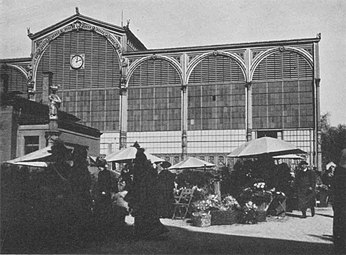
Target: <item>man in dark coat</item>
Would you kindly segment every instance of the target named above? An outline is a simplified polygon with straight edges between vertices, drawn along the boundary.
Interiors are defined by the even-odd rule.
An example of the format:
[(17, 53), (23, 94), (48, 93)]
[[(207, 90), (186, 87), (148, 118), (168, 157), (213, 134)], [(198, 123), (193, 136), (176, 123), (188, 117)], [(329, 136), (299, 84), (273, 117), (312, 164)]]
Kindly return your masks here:
[(305, 161), (301, 161), (298, 166), (298, 171), (296, 175), (295, 184), (297, 190), (298, 200), (298, 208), (302, 213), (302, 217), (306, 219), (306, 211), (309, 207), (310, 208), (312, 218), (315, 214), (315, 192), (316, 180), (316, 176), (314, 171), (308, 167), (308, 163)]
[(96, 198), (95, 209), (96, 223), (101, 233), (105, 230), (110, 227), (111, 213), (111, 193), (112, 189), (111, 174), (107, 168), (108, 166), (106, 160), (100, 157), (98, 157), (96, 161), (96, 165), (97, 165), (99, 170), (100, 170), (98, 174)]
[(346, 149), (343, 149), (341, 155), (339, 163), (335, 170), (334, 179), (332, 186), (333, 202), (334, 218), (333, 223), (333, 227), (334, 245), (336, 254), (346, 254)]

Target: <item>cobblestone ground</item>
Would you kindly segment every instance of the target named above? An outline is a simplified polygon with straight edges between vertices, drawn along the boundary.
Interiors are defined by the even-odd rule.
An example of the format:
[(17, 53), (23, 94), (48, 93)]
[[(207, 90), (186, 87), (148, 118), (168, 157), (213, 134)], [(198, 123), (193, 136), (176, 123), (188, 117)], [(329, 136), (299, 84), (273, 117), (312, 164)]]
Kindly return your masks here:
[[(90, 243), (87, 248), (81, 249), (76, 253), (101, 254), (201, 254), (307, 254), (333, 254), (332, 231), (333, 212), (331, 207), (326, 208), (317, 208), (315, 217), (311, 217), (308, 210), (308, 218), (300, 218), (300, 212), (296, 211), (289, 213), (283, 218), (272, 217), (268, 217), (266, 222), (250, 225), (238, 224), (230, 225), (212, 226), (203, 228), (199, 227), (191, 226), (188, 220), (180, 220), (162, 219), (161, 221), (167, 226), (170, 231), (164, 239), (147, 241), (143, 240), (136, 241), (131, 238), (128, 232), (124, 231), (123, 235), (115, 237), (110, 236), (102, 241), (94, 242)], [(128, 216), (126, 220), (130, 227), (134, 219)]]

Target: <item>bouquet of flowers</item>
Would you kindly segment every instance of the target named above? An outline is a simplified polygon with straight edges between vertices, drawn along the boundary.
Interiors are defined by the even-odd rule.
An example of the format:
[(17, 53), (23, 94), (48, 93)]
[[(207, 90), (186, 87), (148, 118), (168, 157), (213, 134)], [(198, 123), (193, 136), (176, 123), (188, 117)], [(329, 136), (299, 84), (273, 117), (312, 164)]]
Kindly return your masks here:
[(258, 206), (264, 203), (268, 204), (271, 200), (272, 199), (272, 195), (271, 192), (266, 190), (266, 186), (264, 182), (258, 182), (253, 185), (252, 201)]
[(326, 192), (330, 189), (329, 188), (328, 186), (324, 184), (319, 184), (321, 185), (317, 185), (316, 188), (317, 192)]
[(242, 212), (240, 220), (241, 223), (246, 224), (256, 224), (257, 222), (257, 207), (252, 201), (248, 201), (242, 208)]
[(218, 209), (220, 206), (220, 200), (219, 200), (217, 195), (208, 195), (206, 199), (199, 200), (192, 203), (192, 205), (193, 211), (198, 212), (206, 212), (214, 209)]
[(218, 195), (211, 195), (213, 194), (209, 195), (204, 199), (196, 201), (192, 203), (192, 207), (194, 212), (206, 212), (214, 210), (219, 210), (224, 211), (236, 209), (240, 209), (241, 208), (238, 202), (234, 197), (230, 196), (230, 195), (225, 197), (221, 200)]
[(236, 209), (240, 209), (241, 208), (238, 202), (233, 196), (229, 195), (229, 196), (224, 197), (219, 208), (220, 210), (224, 211)]

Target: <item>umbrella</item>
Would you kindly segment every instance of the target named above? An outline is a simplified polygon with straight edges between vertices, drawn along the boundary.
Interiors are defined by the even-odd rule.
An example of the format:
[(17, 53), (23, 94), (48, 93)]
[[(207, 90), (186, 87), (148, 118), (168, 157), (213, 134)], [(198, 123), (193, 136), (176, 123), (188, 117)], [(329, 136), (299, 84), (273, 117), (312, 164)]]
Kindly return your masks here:
[(176, 170), (191, 169), (202, 168), (209, 167), (207, 168), (214, 167), (215, 167), (215, 164), (210, 163), (206, 161), (196, 158), (192, 157), (188, 157), (188, 158), (168, 168), (170, 170)]
[[(124, 162), (135, 159), (137, 151), (137, 148), (131, 146), (131, 147), (126, 148), (116, 152), (110, 154), (105, 157), (105, 159), (109, 162), (117, 162), (119, 163)], [(145, 151), (144, 154), (146, 155), (147, 159), (151, 161), (153, 163), (163, 162), (166, 161), (149, 153)]]
[(5, 162), (10, 163), (24, 162), (31, 161), (41, 161), (52, 155), (51, 151), (50, 153), (51, 147), (51, 145), (48, 146), (44, 148), (33, 152), (17, 158), (7, 161)]
[(227, 156), (232, 157), (251, 157), (268, 155), (273, 156), (283, 155), (290, 154), (302, 154), (306, 152), (296, 147), (292, 144), (282, 140), (270, 137), (262, 137), (257, 139), (247, 142), (236, 149), (232, 153)]
[(25, 166), (38, 167), (46, 167), (49, 165), (45, 162), (38, 162), (32, 161), (34, 162), (16, 162), (12, 164)]

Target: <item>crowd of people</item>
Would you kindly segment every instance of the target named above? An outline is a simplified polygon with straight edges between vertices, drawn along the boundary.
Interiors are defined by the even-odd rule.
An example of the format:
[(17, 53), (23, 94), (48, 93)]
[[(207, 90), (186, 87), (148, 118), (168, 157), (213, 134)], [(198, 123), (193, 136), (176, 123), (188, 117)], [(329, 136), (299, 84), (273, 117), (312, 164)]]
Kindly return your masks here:
[(315, 214), (316, 196), (317, 188), (323, 186), (328, 198), (327, 204), (331, 203), (334, 211), (333, 224), (333, 237), (335, 250), (336, 254), (346, 254), (346, 149), (343, 149), (337, 166), (331, 165), (323, 173), (319, 173), (304, 160), (300, 161), (296, 168), (292, 169), (285, 163), (277, 161), (270, 157), (259, 158), (255, 160), (238, 161), (234, 167), (234, 170), (230, 177), (231, 182), (229, 186), (231, 189), (230, 191), (236, 198), (244, 188), (251, 187), (254, 183), (265, 182), (267, 189), (284, 193), (286, 197), (287, 207), (287, 211), (297, 210), (301, 211), (301, 217), (306, 219), (308, 210), (313, 218)]
[(300, 210), (303, 218), (307, 217), (306, 211), (310, 210), (311, 216), (315, 216), (315, 211), (314, 207), (316, 202), (316, 184), (321, 179), (317, 172), (313, 167), (309, 166), (305, 160), (301, 160), (297, 166), (293, 169), (286, 163), (279, 159), (275, 159), (269, 156), (265, 156), (255, 159), (241, 160), (237, 161), (234, 167), (234, 171), (231, 173), (229, 186), (230, 192), (233, 196), (238, 197), (245, 188), (250, 187), (257, 183), (265, 183), (266, 190), (270, 191), (274, 194), (279, 194), (285, 196), (286, 211)]
[[(98, 157), (95, 163), (97, 170), (97, 179), (93, 181), (89, 169), (87, 150), (83, 147), (76, 147), (72, 152), (64, 146), (62, 142), (56, 141), (51, 150), (53, 163), (41, 174), (36, 178), (39, 185), (28, 187), (29, 178), (33, 184), (33, 176), (29, 177), (29, 172), (21, 169), (22, 177), (17, 179), (13, 186), (18, 188), (18, 180), (22, 180), (25, 191), (21, 192), (27, 205), (26, 213), (34, 210), (36, 215), (32, 223), (46, 225), (54, 235), (53, 239), (67, 238), (74, 243), (87, 240), (85, 236), (92, 228), (98, 236), (106, 236), (108, 230), (125, 226), (125, 216), (131, 214), (134, 218), (133, 237), (137, 239), (154, 239), (162, 237), (168, 230), (159, 219), (163, 217), (171, 217), (172, 213), (174, 183), (176, 176), (167, 170), (160, 169), (146, 158), (143, 147), (136, 146), (137, 152), (134, 160), (122, 165), (121, 175), (115, 178), (112, 174), (105, 159)], [(316, 184), (318, 179), (329, 188), (329, 194), (332, 198), (334, 214), (334, 239), (336, 250), (345, 252), (346, 232), (346, 148), (335, 170), (330, 168), (321, 176), (303, 160), (293, 170), (285, 163), (270, 157), (264, 157), (253, 160), (238, 161), (235, 165), (228, 182), (226, 192), (238, 197), (244, 188), (252, 186), (256, 183), (265, 183), (267, 190), (284, 194), (287, 207), (285, 211), (300, 210), (303, 218), (307, 217), (307, 211), (311, 216), (315, 216)]]
[[(158, 172), (154, 166), (146, 157), (143, 149), (138, 147), (136, 157), (133, 162), (124, 166), (120, 177), (108, 169), (108, 164), (104, 158), (98, 157), (94, 163), (96, 171), (91, 174), (89, 158), (85, 147), (77, 146), (72, 150), (67, 148), (62, 141), (58, 140), (52, 146), (50, 151), (51, 155), (48, 166), (43, 170), (38, 169), (31, 171), (26, 166), (8, 165), (2, 166), (1, 177), (1, 191), (2, 199), (1, 212), (3, 216), (1, 235), (4, 240), (1, 248), (15, 254), (17, 249), (31, 253), (49, 247), (53, 250), (60, 251), (62, 247), (78, 247), (83, 246), (91, 241), (101, 241), (111, 235), (123, 235), (125, 230), (128, 237), (138, 239), (156, 239), (169, 231), (159, 220), (170, 210), (169, 206), (172, 202), (167, 191), (168, 186), (159, 186), (166, 180), (171, 180), (171, 186), (174, 187), (172, 176), (165, 171)], [(124, 218), (130, 214), (134, 217), (134, 226), (127, 225)], [(161, 196), (166, 193), (166, 197)]]

